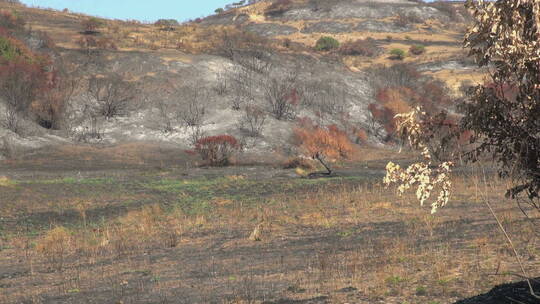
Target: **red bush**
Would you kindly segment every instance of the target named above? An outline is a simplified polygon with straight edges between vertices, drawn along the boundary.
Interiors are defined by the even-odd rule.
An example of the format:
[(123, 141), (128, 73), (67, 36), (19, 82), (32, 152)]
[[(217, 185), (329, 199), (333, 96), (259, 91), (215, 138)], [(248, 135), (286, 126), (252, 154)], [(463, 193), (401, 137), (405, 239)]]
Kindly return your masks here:
[(230, 159), (232, 155), (236, 152), (240, 150), (240, 145), (235, 137), (228, 135), (220, 135), (216, 136), (211, 136), (202, 138), (197, 141), (195, 145), (195, 151), (200, 155), (203, 160), (208, 162), (209, 165), (216, 166), (225, 166), (230, 164)]

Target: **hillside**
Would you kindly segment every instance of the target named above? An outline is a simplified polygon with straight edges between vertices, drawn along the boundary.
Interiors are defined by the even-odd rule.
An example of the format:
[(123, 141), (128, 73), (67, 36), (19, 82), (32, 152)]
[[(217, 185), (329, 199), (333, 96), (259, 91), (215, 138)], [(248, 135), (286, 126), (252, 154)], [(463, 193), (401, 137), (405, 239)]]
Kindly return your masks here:
[[(253, 153), (287, 145), (296, 117), (310, 117), (324, 124), (336, 124), (351, 132), (353, 140), (358, 129), (368, 134), (368, 143), (377, 144), (389, 139), (388, 121), (375, 117), (374, 108), (390, 111), (408, 108), (402, 102), (388, 106), (375, 98), (382, 84), (374, 84), (372, 79), (386, 79), (390, 70), (382, 71), (380, 66), (398, 65), (419, 71), (405, 76), (418, 78), (422, 90), (433, 91), (428, 86), (438, 79), (448, 86), (450, 96), (459, 96), (462, 84), (482, 80), (483, 73), (475, 69), (462, 50), (461, 41), (467, 19), (459, 4), (426, 4), (407, 1), (344, 1), (278, 1), (274, 7), (266, 1), (231, 9), (222, 13), (183, 24), (170, 26), (143, 24), (135, 21), (101, 20), (96, 37), (102, 46), (82, 46), (80, 40), (86, 36), (81, 24), (90, 17), (63, 11), (38, 9), (0, 2), (0, 8), (15, 11), (23, 17), (32, 31), (47, 33), (55, 44), (59, 56), (78, 66), (75, 74), (81, 75), (81, 83), (70, 104), (70, 121), (77, 121), (77, 125), (70, 124), (68, 132), (53, 132), (63, 138), (75, 137), (107, 143), (147, 140), (168, 142), (190, 147), (189, 140), (196, 133), (210, 134), (227, 133), (243, 138)], [(94, 121), (95, 140), (80, 132), (91, 127), (92, 120), (82, 112), (87, 99), (85, 84), (90, 75), (108, 75), (113, 73), (137, 83), (140, 93), (123, 115), (110, 119)], [(301, 98), (285, 119), (269, 112), (259, 135), (240, 126), (248, 118), (243, 110), (246, 100), (266, 112), (268, 105), (267, 95), (272, 93), (263, 85), (271, 80), (284, 87), (284, 74), (294, 78), (294, 90), (302, 91)], [(204, 114), (195, 132), (178, 113), (185, 112), (186, 100), (197, 103)], [(318, 51), (313, 48), (321, 36), (332, 36), (343, 45), (338, 51)], [(29, 123), (27, 135), (42, 137), (50, 132)], [(388, 53), (394, 49), (401, 49), (408, 53), (402, 61), (394, 59)], [(188, 91), (195, 87), (205, 95), (194, 96)], [(421, 48), (417, 56), (408, 51), (411, 47)], [(409, 86), (417, 91), (417, 85), (410, 81)], [(428, 94), (414, 99), (434, 97)]]
[[(460, 304), (537, 303), (525, 284), (515, 270), (535, 276), (540, 268), (537, 205), (520, 204), (506, 195), (512, 181), (480, 157), (473, 165), (461, 157), (471, 144), (475, 129), (455, 132), (462, 118), (465, 93), (473, 84), (484, 83), (488, 71), (477, 68), (461, 46), (470, 18), (460, 1), (431, 2), (396, 0), (245, 0), (217, 9), (214, 15), (183, 23), (161, 19), (154, 24), (98, 18), (71, 12), (22, 6), (15, 0), (0, 0), (0, 303), (142, 303), (291, 304), (295, 303)], [(405, 130), (396, 128), (396, 115), (420, 106), (427, 114), (425, 133), (418, 131), (418, 123)], [(501, 150), (514, 171), (514, 156), (534, 167), (538, 155), (518, 144)], [(418, 144), (427, 163), (417, 163), (418, 155), (403, 144), (401, 131), (423, 137)], [(500, 111), (480, 109), (478, 126), (501, 122), (492, 116), (506, 116)], [(536, 115), (528, 115), (524, 121), (508, 115), (514, 124), (526, 124), (534, 132)], [(514, 95), (514, 87), (503, 87), (489, 96)], [(525, 133), (509, 133), (505, 136), (534, 144)], [(455, 153), (454, 164), (432, 165)], [(404, 184), (395, 187), (386, 181), (400, 179)], [(531, 286), (538, 289), (538, 277)]]

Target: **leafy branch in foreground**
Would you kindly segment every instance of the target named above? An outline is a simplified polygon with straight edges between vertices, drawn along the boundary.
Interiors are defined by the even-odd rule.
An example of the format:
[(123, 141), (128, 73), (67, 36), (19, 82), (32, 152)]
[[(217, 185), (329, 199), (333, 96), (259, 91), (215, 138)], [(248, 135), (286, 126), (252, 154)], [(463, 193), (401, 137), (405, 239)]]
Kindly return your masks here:
[[(468, 98), (459, 106), (463, 115), (457, 135), (461, 132), (471, 132), (469, 150), (462, 153), (467, 161), (476, 162), (487, 156), (492, 158), (500, 176), (509, 178), (515, 183), (507, 192), (507, 196), (516, 199), (522, 197), (527, 198), (533, 210), (537, 211), (536, 215), (540, 215), (540, 45), (538, 38), (540, 34), (540, 0), (500, 0), (496, 1), (468, 0), (465, 6), (471, 11), (474, 21), (465, 37), (465, 47), (469, 48), (469, 55), (474, 56), (479, 66), (491, 69), (491, 82), (479, 85), (468, 91)], [(416, 194), (422, 203), (428, 198), (433, 186), (440, 184), (442, 189), (441, 194), (433, 205), (432, 212), (448, 202), (449, 177), (451, 162), (445, 162), (439, 165), (435, 171), (430, 171), (431, 156), (425, 142), (425, 129), (422, 125), (425, 120), (420, 108), (410, 113), (398, 115), (401, 134), (406, 134), (411, 145), (420, 151), (425, 161), (403, 170), (390, 162), (387, 168), (386, 184), (397, 182), (403, 183), (398, 190), (402, 192), (415, 184), (420, 184)], [(518, 253), (510, 237), (486, 199), (486, 205), (498, 224), (514, 254), (529, 287), (530, 294), (536, 299), (540, 299), (540, 295), (536, 294)], [(529, 217), (526, 211), (520, 207), (524, 214)], [(532, 229), (538, 229), (537, 225)]]
[(398, 164), (391, 162), (387, 164), (386, 169), (387, 173), (383, 181), (386, 186), (394, 183), (399, 184), (397, 189), (400, 196), (410, 188), (417, 187), (416, 191), (416, 195), (422, 206), (431, 197), (431, 193), (435, 190), (439, 189), (439, 194), (437, 198), (431, 205), (431, 213), (435, 213), (439, 207), (446, 205), (450, 197), (451, 189), (450, 173), (453, 166), (453, 162), (447, 161), (437, 164), (433, 162), (432, 153), (428, 147), (428, 141), (432, 137), (433, 129), (425, 127), (426, 114), (419, 106), (410, 112), (396, 115), (397, 127), (397, 131), (402, 138), (406, 139), (413, 149), (419, 151), (423, 158), (423, 161), (412, 164), (405, 169), (401, 168)]

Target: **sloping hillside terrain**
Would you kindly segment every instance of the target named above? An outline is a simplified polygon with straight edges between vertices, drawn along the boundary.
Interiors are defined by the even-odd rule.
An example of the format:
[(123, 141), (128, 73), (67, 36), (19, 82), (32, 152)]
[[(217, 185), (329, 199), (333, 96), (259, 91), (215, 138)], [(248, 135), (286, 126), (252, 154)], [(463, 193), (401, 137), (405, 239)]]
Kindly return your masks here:
[[(25, 20), (33, 32), (45, 32), (55, 44), (56, 56), (75, 65), (72, 74), (78, 76), (79, 83), (63, 119), (67, 121), (60, 132), (51, 132), (29, 121), (25, 128), (25, 138), (9, 135), (13, 147), (29, 141), (28, 135), (36, 135), (35, 145), (51, 134), (61, 137), (55, 141), (69, 140), (111, 143), (147, 140), (170, 142), (188, 148), (198, 135), (230, 134), (242, 139), (247, 151), (267, 151), (289, 146), (289, 139), (297, 118), (309, 117), (324, 125), (335, 124), (349, 133), (351, 139), (358, 140), (358, 132), (367, 133), (365, 141), (374, 144), (389, 142), (392, 130), (387, 119), (378, 114), (405, 110), (420, 99), (442, 98), (439, 93), (458, 96), (463, 85), (482, 80), (483, 72), (473, 69), (460, 46), (467, 16), (459, 4), (426, 4), (407, 1), (278, 1), (273, 4), (266, 1), (231, 9), (210, 17), (179, 25), (154, 25), (112, 20), (98, 20), (99, 26), (94, 33), (84, 30), (88, 17), (72, 13), (30, 8), (3, 3), (1, 9), (17, 11)], [(139, 92), (112, 117), (94, 117), (87, 111), (98, 96), (89, 96), (89, 78), (116, 75), (132, 83)], [(402, 96), (400, 101), (380, 100), (381, 90), (407, 88), (427, 92), (412, 96)], [(342, 44), (334, 50), (317, 50), (315, 43), (321, 36), (330, 36)], [(253, 127), (253, 116), (246, 112), (246, 107), (257, 111), (264, 121)], [(408, 54), (397, 60), (389, 53), (398, 49)], [(274, 101), (286, 103), (286, 109), (272, 109)], [(89, 44), (88, 39), (102, 42), (95, 45)], [(452, 111), (451, 104), (440, 104)], [(387, 80), (396, 73), (396, 81)], [(398, 64), (398, 69), (388, 68)]]
[[(455, 105), (471, 85), (485, 81), (486, 71), (477, 68), (461, 45), (470, 18), (462, 3), (395, 0), (306, 0), (242, 1), (217, 10), (214, 15), (182, 23), (169, 19), (147, 24), (132, 20), (109, 20), (70, 12), (31, 7), (0, 0), (0, 303), (277, 303), (430, 303), (535, 303), (522, 283), (492, 287), (508, 281), (518, 266), (535, 275), (540, 267), (537, 219), (523, 220), (522, 212), (504, 195), (509, 183), (487, 167), (457, 166), (452, 179), (451, 202), (432, 216), (429, 206), (418, 206), (416, 192), (397, 197), (395, 188), (381, 185), (389, 159), (405, 166), (418, 157), (400, 145), (393, 116), (419, 106), (440, 120), (442, 126), (453, 126), (460, 114)], [(491, 202), (524, 261), (519, 266), (491, 214), (484, 209), (486, 200)], [(469, 139), (465, 136), (455, 140), (455, 147)]]

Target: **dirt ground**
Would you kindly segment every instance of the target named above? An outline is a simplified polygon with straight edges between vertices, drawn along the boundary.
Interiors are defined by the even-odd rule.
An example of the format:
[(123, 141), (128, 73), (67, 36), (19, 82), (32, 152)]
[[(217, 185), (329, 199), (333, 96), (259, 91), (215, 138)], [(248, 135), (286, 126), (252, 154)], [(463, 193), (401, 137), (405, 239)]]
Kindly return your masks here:
[(178, 160), (156, 157), (137, 163), (125, 155), (114, 159), (102, 157), (114, 150), (96, 149), (94, 158), (78, 159), (70, 148), (71, 158), (60, 150), (33, 153), (32, 157), (2, 162), (1, 167), (0, 268), (0, 303), (431, 303), (450, 303), (490, 290), (494, 285), (518, 279), (508, 274), (518, 269), (513, 256), (484, 203), (490, 201), (515, 242), (529, 272), (538, 274), (540, 247), (532, 223), (525, 220), (513, 201), (502, 200), (507, 181), (488, 175), (486, 179), (475, 168), (463, 168), (453, 181), (455, 189), (450, 204), (431, 216), (428, 207), (420, 207), (413, 195), (401, 197), (380, 185), (385, 161), (381, 159), (341, 165), (335, 177), (315, 180), (300, 178), (290, 169), (258, 164), (221, 168), (190, 167)]

